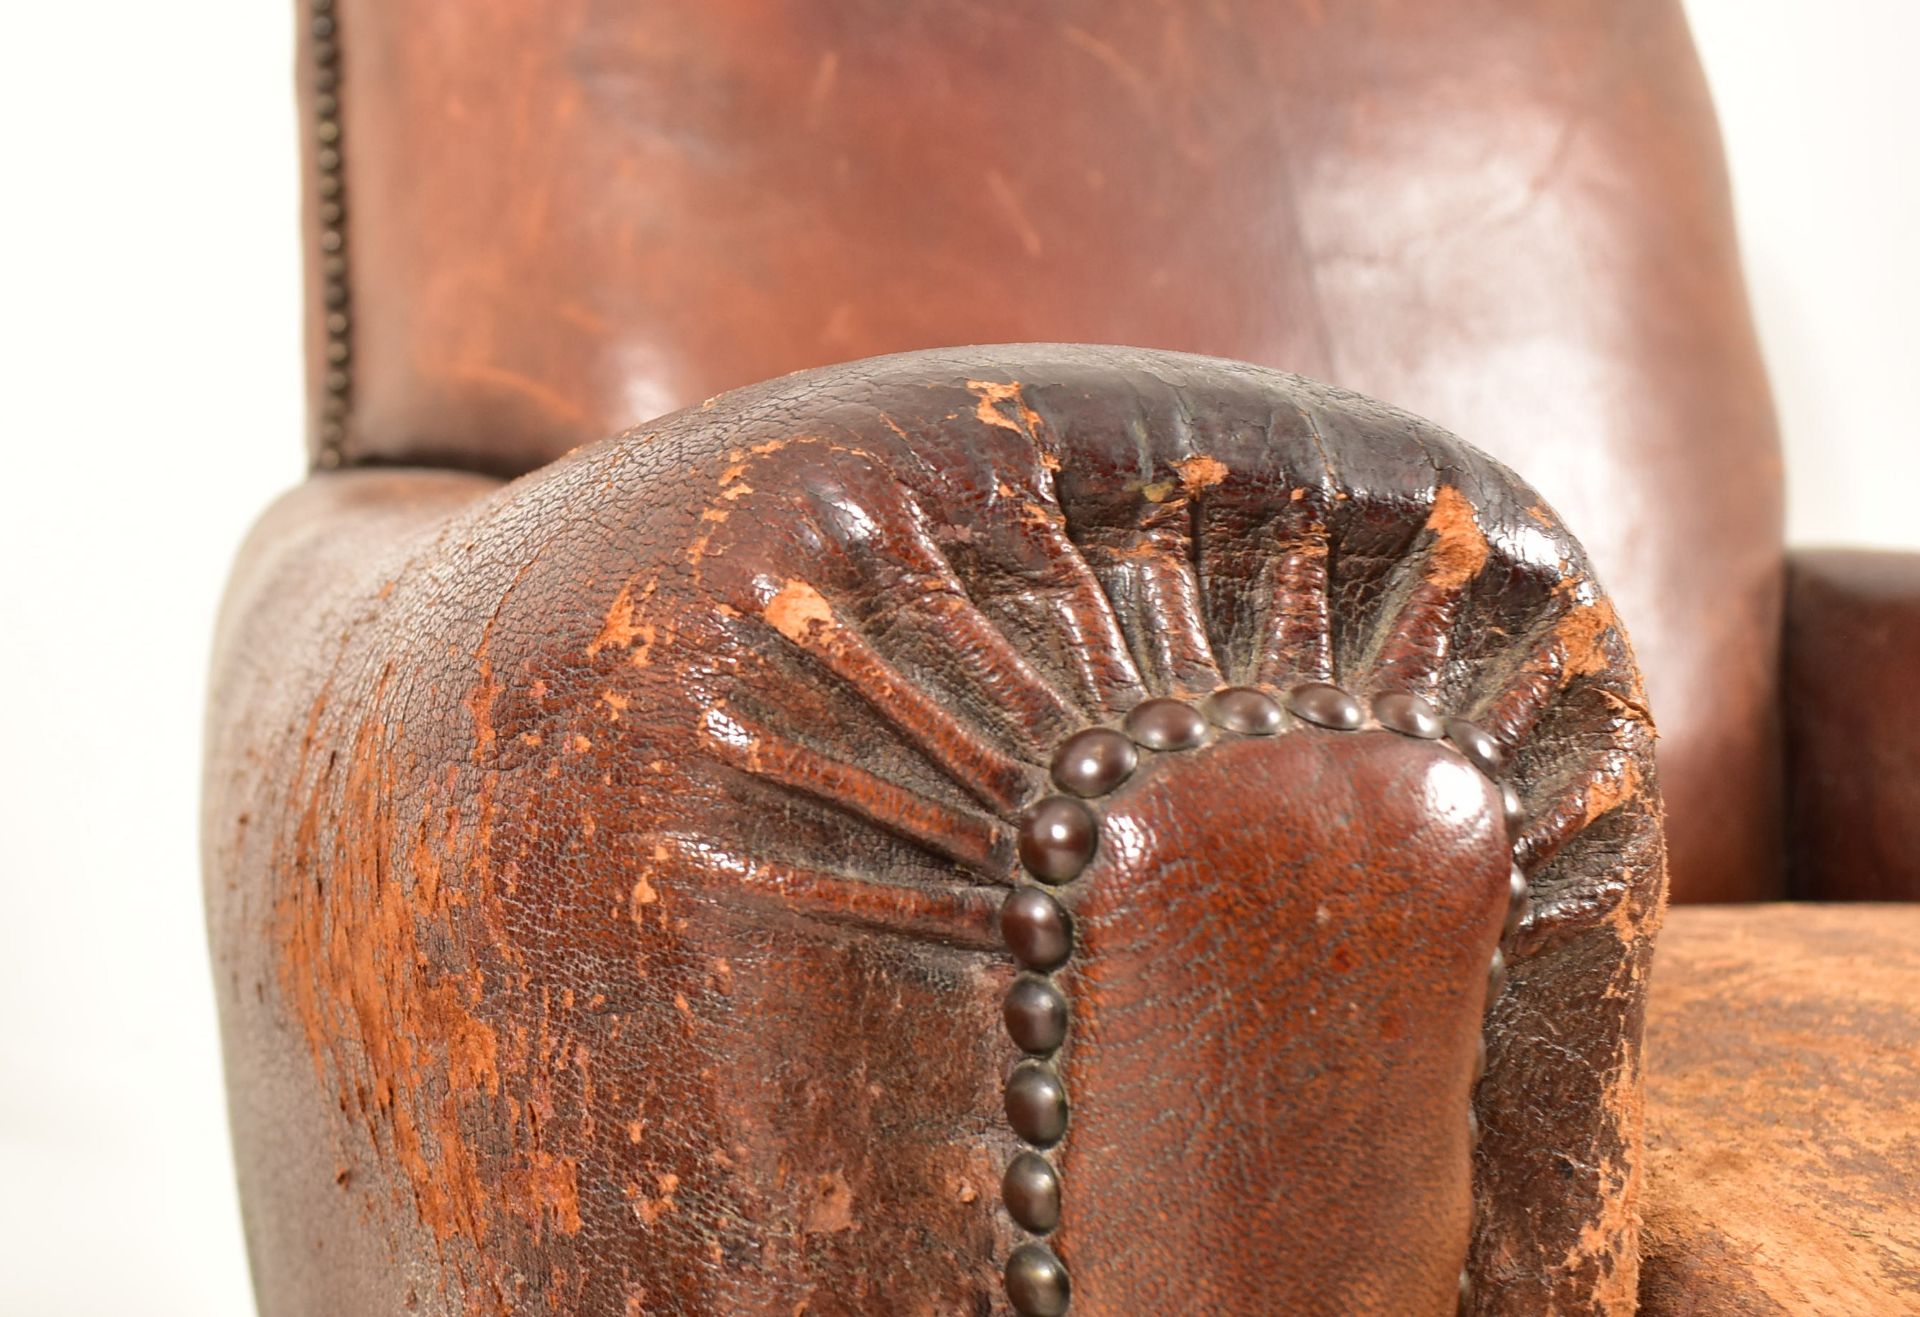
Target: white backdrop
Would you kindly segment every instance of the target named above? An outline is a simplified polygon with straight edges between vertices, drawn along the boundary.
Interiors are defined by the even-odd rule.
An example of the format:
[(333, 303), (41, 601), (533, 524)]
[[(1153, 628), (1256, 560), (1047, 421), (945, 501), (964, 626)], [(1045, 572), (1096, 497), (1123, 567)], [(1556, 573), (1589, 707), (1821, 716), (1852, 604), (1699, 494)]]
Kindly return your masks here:
[(1920, 486), (1920, 418), (1910, 401), (1920, 366), (1920, 85), (1911, 63), (1920, 42), (1920, 4), (1912, 0), (1689, 0), (1686, 6), (1718, 106), (1733, 176), (1747, 276), (1786, 443), (1790, 538), (1796, 542), (1920, 547), (1920, 523), (1911, 501)]
[[(0, 1115), (0, 1317), (135, 1313), (222, 1317), (248, 1312), (244, 1257), (232, 1194), (194, 855), (201, 690), (213, 610), (228, 559), (251, 516), (299, 472), (298, 253), (288, 0), (208, 0), (176, 5), (105, 1), (12, 6), (0, 50), (0, 332), (7, 440), (0, 463)], [(1909, 65), (1920, 40), (1920, 4), (1910, 0), (1695, 0), (1689, 5), (1726, 125), (1755, 300), (1787, 435), (1793, 538), (1920, 546), (1920, 526), (1901, 506), (1920, 483), (1920, 439), (1908, 405), (1920, 301), (1919, 93)]]

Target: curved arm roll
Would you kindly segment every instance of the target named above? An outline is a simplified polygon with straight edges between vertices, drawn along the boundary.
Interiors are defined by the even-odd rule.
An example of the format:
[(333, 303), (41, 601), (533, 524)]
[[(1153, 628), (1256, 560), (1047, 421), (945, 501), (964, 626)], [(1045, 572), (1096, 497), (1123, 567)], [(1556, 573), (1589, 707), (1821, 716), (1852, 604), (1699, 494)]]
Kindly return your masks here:
[(1294, 377), (1220, 361), (1115, 349), (1024, 347), (913, 354), (782, 378), (591, 447), (513, 484), (411, 471), (326, 476), (271, 513), (243, 559), (222, 629), (208, 775), (208, 889), (248, 1224), (264, 1310), (623, 1313), (1136, 1312), (1411, 1314), (1474, 1313), (1628, 1313), (1634, 1304), (1640, 1013), (1664, 879), (1648, 717), (1624, 637), (1574, 541), (1513, 475), (1414, 417)]

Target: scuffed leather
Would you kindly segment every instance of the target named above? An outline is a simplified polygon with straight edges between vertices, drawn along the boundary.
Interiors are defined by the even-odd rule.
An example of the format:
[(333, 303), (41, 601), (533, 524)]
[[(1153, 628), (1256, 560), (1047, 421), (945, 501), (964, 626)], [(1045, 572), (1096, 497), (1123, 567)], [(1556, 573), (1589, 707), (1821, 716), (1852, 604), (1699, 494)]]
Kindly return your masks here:
[(1648, 1152), (1643, 1317), (1897, 1317), (1920, 1309), (1920, 1076), (1914, 1065), (1920, 1043), (1920, 906), (1791, 904), (1672, 911), (1659, 945), (1648, 1024)]
[(1787, 621), (1783, 651), (1783, 710), (1787, 735), (1789, 860), (1795, 894), (1815, 900), (1920, 901), (1920, 681), (1920, 553), (1801, 549), (1790, 553)]
[[(1665, 884), (1650, 721), (1625, 639), (1574, 541), (1513, 475), (1415, 417), (1304, 380), (1233, 363), (1115, 349), (1032, 347), (907, 355), (800, 375), (727, 395), (504, 484), (445, 473), (376, 470), (318, 478), (270, 513), (243, 555), (221, 630), (210, 733), (207, 885), (248, 1234), (264, 1312), (1004, 1313), (998, 1270), (1016, 1236), (996, 1192), (1014, 1143), (998, 1104), (1014, 1051), (997, 1018), (1012, 968), (994, 930), (1010, 812), (1040, 788), (1051, 744), (1152, 694), (1335, 679), (1359, 695), (1413, 689), (1485, 725), (1508, 749), (1527, 822), (1510, 838), (1495, 788), (1444, 742), (1307, 727), (1156, 759), (1109, 804), (1102, 851), (1072, 890), (1080, 941), (1065, 980), (1077, 1014), (1062, 1065), (1073, 1100), (1058, 1251), (1073, 1271), (1076, 1313), (1445, 1313), (1470, 1256), (1478, 1314), (1628, 1313), (1634, 1304), (1640, 1030), (1648, 951)], [(1487, 1078), (1471, 1085), (1511, 845), (1531, 868), (1535, 905), (1490, 1023)]]

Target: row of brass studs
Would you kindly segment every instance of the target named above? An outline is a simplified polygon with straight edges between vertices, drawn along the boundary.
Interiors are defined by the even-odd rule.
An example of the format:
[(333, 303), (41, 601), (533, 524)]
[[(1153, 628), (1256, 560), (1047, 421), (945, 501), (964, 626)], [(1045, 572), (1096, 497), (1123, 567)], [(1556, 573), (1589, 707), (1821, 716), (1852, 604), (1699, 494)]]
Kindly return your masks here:
[(1060, 1224), (1062, 1188), (1057, 1169), (1047, 1155), (1066, 1136), (1069, 1112), (1068, 1095), (1054, 1058), (1067, 1039), (1071, 1009), (1053, 976), (1066, 965), (1073, 951), (1072, 923), (1065, 907), (1047, 890), (1076, 880), (1097, 851), (1099, 819), (1088, 801), (1107, 795), (1124, 783), (1139, 765), (1141, 749), (1164, 753), (1191, 750), (1206, 743), (1209, 723), (1224, 731), (1261, 737), (1279, 732), (1287, 709), (1303, 721), (1338, 730), (1357, 730), (1365, 720), (1359, 702), (1335, 686), (1314, 682), (1293, 688), (1284, 705), (1262, 691), (1243, 687), (1222, 689), (1206, 697), (1198, 708), (1172, 697), (1146, 700), (1127, 714), (1121, 731), (1097, 726), (1069, 736), (1050, 762), (1054, 793), (1029, 806), (1018, 823), (1017, 852), (1028, 882), (1014, 889), (999, 916), (1003, 937), (1023, 971), (1006, 996), (1002, 1013), (1008, 1034), (1026, 1056), (1010, 1073), (1003, 1094), (1009, 1125), (1028, 1147), (1013, 1158), (1003, 1178), (1002, 1199), (1013, 1221), (1038, 1237), (1012, 1250), (1004, 1278), (1009, 1299), (1020, 1317), (1059, 1317), (1069, 1308), (1070, 1281), (1064, 1264), (1043, 1238)]
[(345, 221), (346, 195), (341, 151), (340, 56), (334, 0), (310, 0), (309, 58), (311, 66), (318, 236), (323, 307), (322, 348), (325, 370), (317, 433), (319, 443), (315, 460), (323, 468), (338, 467), (342, 462), (352, 385), (351, 310), (348, 284)]
[[(1515, 787), (1503, 777), (1505, 758), (1500, 746), (1486, 730), (1463, 718), (1442, 719), (1423, 697), (1406, 693), (1389, 693), (1374, 698), (1374, 717), (1381, 725), (1402, 734), (1428, 739), (1444, 737), (1472, 764), (1500, 789), (1503, 815), (1510, 847), (1516, 844), (1525, 809)], [(1530, 913), (1531, 901), (1527, 876), (1517, 863), (1510, 866), (1508, 908), (1501, 935), (1490, 960), (1484, 1009), (1489, 1019), (1507, 982), (1509, 954), (1513, 938)], [(1470, 1312), (1473, 1297), (1471, 1276), (1464, 1266), (1459, 1277), (1459, 1312)], [(1486, 1038), (1483, 1030), (1477, 1053), (1473, 1082), (1476, 1088), (1486, 1069)], [(1477, 1148), (1480, 1138), (1479, 1122), (1470, 1100), (1468, 1114), (1471, 1143)]]

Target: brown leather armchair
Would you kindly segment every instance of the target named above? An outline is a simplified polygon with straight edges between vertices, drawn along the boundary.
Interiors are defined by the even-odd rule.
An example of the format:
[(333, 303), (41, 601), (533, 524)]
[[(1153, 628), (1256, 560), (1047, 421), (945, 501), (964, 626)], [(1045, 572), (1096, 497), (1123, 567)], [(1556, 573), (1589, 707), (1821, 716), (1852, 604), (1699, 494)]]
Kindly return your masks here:
[(1920, 696), (1902, 676), (1920, 645), (1920, 568), (1905, 557), (1785, 552), (1777, 442), (1739, 274), (1714, 123), (1677, 5), (1662, 2), (853, 4), (307, 0), (300, 69), (307, 118), (314, 476), (268, 512), (242, 553), (220, 628), (206, 787), (207, 888), (242, 1193), (261, 1309), (266, 1313), (1890, 1313), (1920, 1310), (1914, 998), (1920, 973)]

